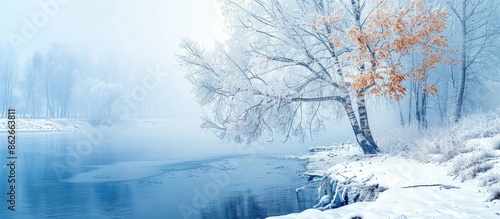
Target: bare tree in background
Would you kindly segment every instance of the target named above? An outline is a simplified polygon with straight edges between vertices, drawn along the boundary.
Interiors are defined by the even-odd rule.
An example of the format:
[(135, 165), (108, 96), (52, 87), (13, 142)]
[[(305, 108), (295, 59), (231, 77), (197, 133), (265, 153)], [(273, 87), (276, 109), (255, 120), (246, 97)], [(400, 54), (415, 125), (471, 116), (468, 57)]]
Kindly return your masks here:
[(37, 83), (39, 80), (39, 76), (41, 72), (42, 62), (42, 56), (39, 52), (35, 52), (33, 56), (26, 62), (25, 69), (25, 78), (24, 82), (25, 86), (24, 86), (26, 94), (25, 113), (28, 111), (28, 106), (31, 105), (31, 114), (33, 118), (37, 117), (36, 111), (39, 106), (37, 106), (37, 87), (40, 85)]
[(2, 51), (4, 52), (0, 52), (0, 91), (1, 93), (0, 100), (2, 100), (2, 114), (1, 112), (2, 117), (6, 117), (8, 108), (12, 107), (12, 103), (14, 92), (19, 84), (20, 80), (20, 75), (19, 68), (17, 62), (17, 56), (11, 49), (6, 49)]
[(42, 71), (40, 77), (42, 85), (42, 89), (45, 95), (46, 107), (46, 117), (57, 118), (68, 117), (69, 113), (70, 99), (75, 77), (75, 72), (77, 69), (77, 61), (75, 57), (75, 53), (69, 47), (59, 44), (53, 44), (48, 51), (43, 57)]
[[(462, 116), (464, 104), (467, 94), (467, 88), (473, 78), (477, 78), (480, 73), (489, 65), (498, 63), (498, 36), (500, 32), (498, 1), (494, 0), (455, 0), (450, 5), (454, 15), (458, 19), (461, 30), (460, 35), (461, 36), (460, 61), (461, 68), (457, 101), (455, 106), (454, 119), (457, 123)], [(494, 62), (495, 58), (497, 62)]]

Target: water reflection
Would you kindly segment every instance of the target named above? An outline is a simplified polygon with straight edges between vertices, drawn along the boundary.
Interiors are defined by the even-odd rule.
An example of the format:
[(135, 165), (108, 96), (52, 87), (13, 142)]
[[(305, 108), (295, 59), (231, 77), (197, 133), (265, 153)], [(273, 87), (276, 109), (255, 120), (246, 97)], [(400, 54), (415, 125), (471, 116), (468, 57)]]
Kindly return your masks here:
[(292, 213), (293, 212), (299, 212), (305, 209), (312, 207), (314, 196), (314, 188), (304, 190), (294, 197), (294, 191), (283, 187), (278, 188), (269, 188), (265, 189), (265, 192), (254, 192), (251, 190), (231, 192), (230, 195), (223, 197), (218, 201), (214, 202), (209, 206), (202, 210), (202, 218), (266, 218), (266, 217)]
[(215, 216), (219, 216), (219, 218), (263, 218), (267, 216), (267, 212), (265, 206), (263, 206), (263, 203), (259, 203), (255, 197), (256, 195), (249, 190), (245, 192), (237, 192), (228, 197), (225, 197), (223, 201), (214, 204), (202, 210), (202, 218), (212, 219)]
[[(129, 188), (129, 184), (123, 183), (101, 183), (93, 185), (93, 190), (92, 194), (95, 194), (96, 198), (95, 202), (96, 207), (108, 214), (113, 215), (118, 213), (123, 214), (130, 213), (131, 207), (133, 203), (131, 199), (132, 195)], [(115, 206), (120, 206), (120, 209), (124, 212), (117, 212), (117, 207)]]

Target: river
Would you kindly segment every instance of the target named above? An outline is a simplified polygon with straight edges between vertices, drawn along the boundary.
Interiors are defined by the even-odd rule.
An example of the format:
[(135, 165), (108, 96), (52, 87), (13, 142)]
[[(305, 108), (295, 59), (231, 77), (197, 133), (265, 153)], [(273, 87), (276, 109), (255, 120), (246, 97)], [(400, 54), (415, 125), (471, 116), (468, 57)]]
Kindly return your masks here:
[[(208, 133), (195, 133), (190, 129), (178, 127), (161, 129), (117, 129), (102, 135), (97, 132), (85, 131), (17, 132), (16, 161), (16, 212), (7, 210), (9, 203), (5, 201), (0, 212), (1, 218), (256, 218), (298, 212), (310, 207), (314, 204), (314, 189), (304, 191), (296, 194), (294, 189), (303, 185), (308, 181), (296, 173), (305, 169), (305, 161), (290, 159), (285, 159), (282, 155), (307, 152), (307, 145), (292, 143), (285, 144), (253, 145), (221, 144)], [(0, 182), (1, 190), (5, 200), (10, 186), (7, 182), (9, 168), (4, 164)], [(6, 148), (2, 153), (2, 157), (8, 157)], [(5, 133), (1, 133), (0, 138), (6, 138)]]

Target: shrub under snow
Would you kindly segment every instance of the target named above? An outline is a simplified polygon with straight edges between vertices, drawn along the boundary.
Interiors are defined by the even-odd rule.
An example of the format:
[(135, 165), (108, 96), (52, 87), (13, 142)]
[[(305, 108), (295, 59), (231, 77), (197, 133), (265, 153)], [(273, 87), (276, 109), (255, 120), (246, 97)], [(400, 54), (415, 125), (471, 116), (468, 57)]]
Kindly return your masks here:
[[(416, 159), (423, 162), (436, 162), (443, 163), (448, 166), (450, 175), (461, 181), (472, 180), (476, 180), (478, 185), (489, 187), (492, 194), (497, 194), (500, 189), (492, 189), (495, 185), (500, 188), (500, 108), (494, 112), (486, 114), (477, 114), (462, 118), (461, 122), (441, 127), (430, 128), (427, 130), (418, 130), (414, 127), (390, 131), (379, 143), (384, 151), (393, 154), (402, 154), (407, 157)], [(394, 140), (393, 136), (400, 136)], [(492, 195), (493, 198), (498, 196)]]
[(462, 118), (459, 123), (438, 127), (432, 127), (426, 130), (419, 130), (414, 126), (403, 129), (399, 129), (391, 130), (379, 136), (378, 140), (382, 150), (388, 153), (395, 154), (406, 154), (406, 156), (425, 162), (433, 161), (442, 162), (446, 162), (461, 154), (473, 152), (497, 150), (500, 149), (500, 108), (494, 112), (486, 114), (477, 114)]

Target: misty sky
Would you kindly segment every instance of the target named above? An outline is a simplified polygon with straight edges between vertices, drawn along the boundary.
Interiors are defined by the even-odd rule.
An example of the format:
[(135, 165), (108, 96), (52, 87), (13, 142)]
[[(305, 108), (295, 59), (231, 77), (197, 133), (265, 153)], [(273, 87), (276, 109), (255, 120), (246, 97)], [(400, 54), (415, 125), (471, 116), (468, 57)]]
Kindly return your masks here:
[[(36, 50), (42, 51), (55, 42), (70, 45), (75, 48), (86, 48), (95, 59), (122, 58), (133, 60), (145, 67), (160, 65), (172, 72), (161, 91), (166, 93), (164, 102), (176, 102), (166, 107), (172, 117), (198, 118), (200, 112), (190, 93), (191, 85), (184, 79), (184, 75), (177, 66), (175, 54), (179, 52), (178, 44), (182, 37), (187, 37), (207, 45), (213, 44), (216, 40), (222, 40), (224, 36), (222, 16), (215, 0), (186, 0), (180, 1), (166, 0), (151, 0), (147, 1), (125, 0), (89, 1), (61, 0), (59, 4), (60, 8), (48, 7), (55, 12), (53, 17), (49, 15), (45, 26), (37, 28), (37, 33), (32, 38), (26, 37), (27, 43), (19, 47), (16, 52), (23, 59), (30, 56)], [(0, 1), (0, 44), (4, 48), (10, 45), (9, 36), (15, 35), (24, 37), (22, 30), (36, 18), (43, 22), (43, 15), (36, 17), (42, 13), (48, 14), (39, 3), (56, 2), (55, 0), (17, 0), (15, 1)]]

